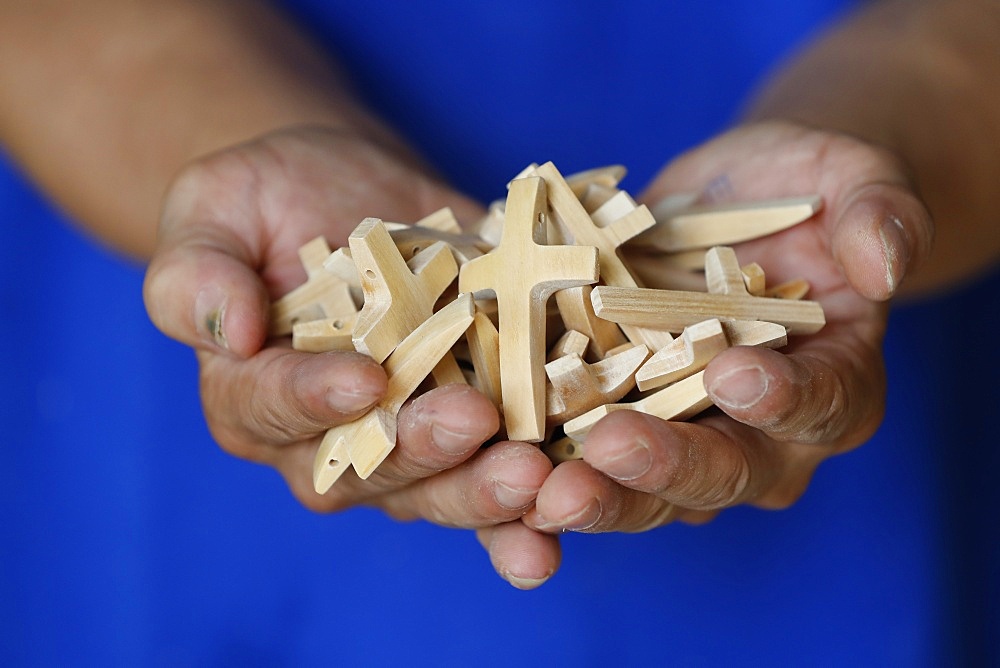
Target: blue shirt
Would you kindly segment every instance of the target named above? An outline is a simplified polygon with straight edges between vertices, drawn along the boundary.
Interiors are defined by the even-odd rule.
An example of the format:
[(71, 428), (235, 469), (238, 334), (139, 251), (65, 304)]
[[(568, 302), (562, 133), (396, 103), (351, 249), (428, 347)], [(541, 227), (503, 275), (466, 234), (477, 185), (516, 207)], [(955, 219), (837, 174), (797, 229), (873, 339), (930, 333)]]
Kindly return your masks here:
[[(730, 509), (707, 527), (670, 526), (641, 535), (566, 535), (561, 572), (536, 592), (517, 592), (495, 575), (472, 534), (419, 523), (399, 524), (367, 509), (320, 517), (298, 507), (276, 472), (231, 458), (212, 444), (200, 413), (194, 355), (150, 326), (141, 303), (141, 271), (73, 229), (7, 162), (0, 165), (0, 493), (0, 664), (5, 665), (691, 665), (932, 665), (997, 661), (1000, 548), (996, 520), (1000, 502), (992, 473), (998, 469), (996, 309), (997, 274), (948, 296), (893, 311), (886, 347), (891, 389), (885, 423), (870, 444), (822, 465), (805, 497), (788, 512)], [(833, 0), (681, 3), (653, 2), (358, 3), (291, 0), (285, 4), (309, 31), (340, 54), (367, 99), (461, 188), (485, 201), (502, 196), (503, 184), (528, 162), (554, 160), (564, 173), (612, 162), (630, 167), (625, 187), (638, 192), (666, 160), (726, 127), (760, 74), (847, 5)]]

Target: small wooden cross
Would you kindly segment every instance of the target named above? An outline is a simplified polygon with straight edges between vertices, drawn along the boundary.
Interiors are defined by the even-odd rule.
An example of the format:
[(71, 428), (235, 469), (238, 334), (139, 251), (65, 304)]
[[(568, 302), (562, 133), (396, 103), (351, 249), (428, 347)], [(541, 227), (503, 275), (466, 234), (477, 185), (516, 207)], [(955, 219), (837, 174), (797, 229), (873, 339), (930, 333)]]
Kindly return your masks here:
[(504, 413), (509, 439), (533, 442), (541, 441), (545, 433), (545, 301), (556, 290), (597, 282), (599, 275), (597, 248), (581, 246), (546, 246), (546, 187), (541, 177), (517, 178), (511, 183), (506, 205), (505, 219), (500, 245), (491, 252), (464, 265), (459, 276), (459, 291), (476, 293), (479, 298), (493, 293), (498, 301), (501, 388)]
[[(407, 265), (382, 221), (376, 218), (367, 218), (349, 237), (352, 258), (355, 262), (365, 296), (365, 302), (356, 322), (352, 338), (356, 349), (382, 363), (405, 337), (431, 316), (436, 301), (457, 275), (458, 267), (450, 248), (444, 242), (436, 242), (420, 252)], [(464, 377), (453, 356), (449, 353), (441, 357), (441, 364), (433, 373), (438, 384), (464, 381)]]
[(353, 466), (359, 477), (366, 479), (391, 452), (396, 442), (397, 414), (402, 405), (473, 321), (474, 305), (471, 295), (461, 295), (456, 300), (436, 313), (414, 330), (383, 363), (388, 379), (388, 387), (384, 397), (375, 407), (359, 419), (328, 430), (323, 439), (314, 461), (314, 489), (320, 494), (325, 493), (349, 467)]
[(747, 290), (742, 271), (731, 249), (711, 249), (705, 256), (706, 279), (710, 293), (599, 286), (593, 290), (591, 297), (596, 316), (621, 324), (633, 324), (680, 332), (686, 327), (714, 317), (723, 320), (759, 320), (781, 324), (792, 334), (811, 334), (820, 330), (825, 324), (823, 309), (817, 302), (752, 296)]

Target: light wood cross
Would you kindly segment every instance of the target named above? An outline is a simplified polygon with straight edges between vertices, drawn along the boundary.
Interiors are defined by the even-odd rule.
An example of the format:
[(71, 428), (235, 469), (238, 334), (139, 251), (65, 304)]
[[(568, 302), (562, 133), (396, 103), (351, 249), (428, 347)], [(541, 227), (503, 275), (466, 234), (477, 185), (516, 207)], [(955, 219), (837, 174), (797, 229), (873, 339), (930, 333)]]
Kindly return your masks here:
[[(381, 363), (405, 337), (431, 316), (436, 302), (444, 290), (452, 283), (459, 270), (450, 248), (442, 242), (436, 242), (417, 254), (408, 265), (400, 253), (382, 221), (376, 218), (367, 218), (349, 237), (350, 250), (364, 289), (365, 301), (356, 321), (352, 338), (355, 348)], [(465, 379), (453, 356), (449, 353), (441, 357), (441, 364), (433, 372), (437, 384), (464, 383)]]
[(474, 303), (470, 295), (465, 294), (436, 313), (414, 330), (383, 363), (388, 379), (387, 391), (382, 400), (360, 419), (327, 430), (314, 461), (314, 488), (320, 494), (325, 493), (351, 465), (362, 479), (366, 479), (391, 452), (396, 443), (397, 415), (402, 405), (473, 321)]
[(717, 319), (710, 319), (685, 328), (681, 336), (668, 346), (660, 350), (636, 372), (635, 377), (638, 388), (643, 392), (675, 382), (706, 368), (709, 362), (720, 352), (731, 346), (757, 346), (777, 348), (787, 344), (786, 328), (778, 324), (759, 321), (747, 321), (739, 320), (722, 322)]
[(556, 290), (597, 282), (599, 273), (597, 248), (581, 246), (546, 246), (546, 187), (541, 177), (516, 179), (511, 183), (506, 204), (504, 225), (499, 246), (487, 254), (463, 265), (459, 278), (459, 289), (463, 292), (475, 292), (478, 298), (493, 295), (497, 298), (500, 339), (500, 369), (503, 410), (509, 438), (529, 442), (541, 441), (545, 433), (545, 301)]
[(811, 334), (820, 330), (825, 324), (823, 309), (817, 302), (753, 296), (748, 292), (742, 271), (731, 249), (723, 247), (709, 250), (705, 257), (706, 280), (709, 287), (709, 294), (675, 290), (633, 289), (599, 286), (594, 289), (591, 296), (595, 314), (599, 317), (621, 324), (633, 324), (665, 329), (674, 332), (680, 332), (686, 327), (714, 317), (723, 320), (759, 320), (782, 324), (790, 334)]
[(553, 425), (561, 424), (602, 404), (618, 401), (636, 386), (635, 373), (650, 354), (646, 346), (629, 344), (629, 348), (593, 364), (586, 363), (579, 353), (570, 353), (545, 364), (545, 371), (551, 383), (547, 390), (546, 410), (548, 422)]

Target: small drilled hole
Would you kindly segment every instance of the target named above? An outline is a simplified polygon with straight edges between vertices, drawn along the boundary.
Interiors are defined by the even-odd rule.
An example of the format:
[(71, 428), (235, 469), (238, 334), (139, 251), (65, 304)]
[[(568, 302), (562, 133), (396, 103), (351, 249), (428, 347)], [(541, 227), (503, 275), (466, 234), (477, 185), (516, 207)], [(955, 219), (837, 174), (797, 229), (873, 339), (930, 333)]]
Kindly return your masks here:
[(415, 256), (422, 250), (422, 247), (418, 245), (414, 245), (412, 249), (412, 255)]
[(332, 327), (337, 330), (343, 329), (345, 323), (341, 320), (336, 320), (332, 323)]
[(375, 272), (371, 269), (366, 269), (364, 273), (367, 279), (373, 280), (377, 277), (376, 276)]
[(542, 224), (544, 224), (546, 220), (544, 212), (539, 212), (538, 217), (538, 222)]
[(339, 460), (335, 458), (331, 458), (328, 462), (328, 466), (332, 468), (338, 467), (339, 465)]
[(567, 455), (574, 455), (576, 449), (574, 444), (567, 444), (565, 450)]

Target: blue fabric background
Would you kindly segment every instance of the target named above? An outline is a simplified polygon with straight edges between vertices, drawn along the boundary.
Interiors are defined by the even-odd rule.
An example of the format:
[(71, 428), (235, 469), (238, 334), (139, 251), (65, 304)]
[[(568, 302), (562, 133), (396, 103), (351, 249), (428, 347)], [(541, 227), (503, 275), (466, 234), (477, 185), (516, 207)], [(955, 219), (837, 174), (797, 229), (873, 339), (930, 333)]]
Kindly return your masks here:
[[(230, 458), (213, 446), (200, 414), (193, 354), (154, 331), (141, 307), (141, 271), (76, 232), (5, 161), (0, 166), (0, 665), (287, 666), (338, 665), (895, 665), (996, 664), (998, 584), (997, 399), (997, 274), (951, 296), (895, 310), (886, 347), (891, 382), (887, 421), (871, 444), (823, 466), (800, 504), (779, 514), (736, 508), (704, 528), (673, 526), (643, 535), (566, 536), (561, 572), (537, 592), (517, 592), (496, 577), (472, 535), (419, 523), (398, 524), (368, 510), (318, 517), (298, 507), (273, 471)], [(368, 98), (462, 187), (486, 201), (503, 195), (503, 183), (530, 161), (554, 160), (565, 172), (618, 161), (631, 167), (627, 187), (637, 191), (667, 158), (722, 129), (761, 72), (842, 7), (838, 2), (572, 3), (327, 3), (303, 0), (288, 5), (313, 33), (338, 49)]]

